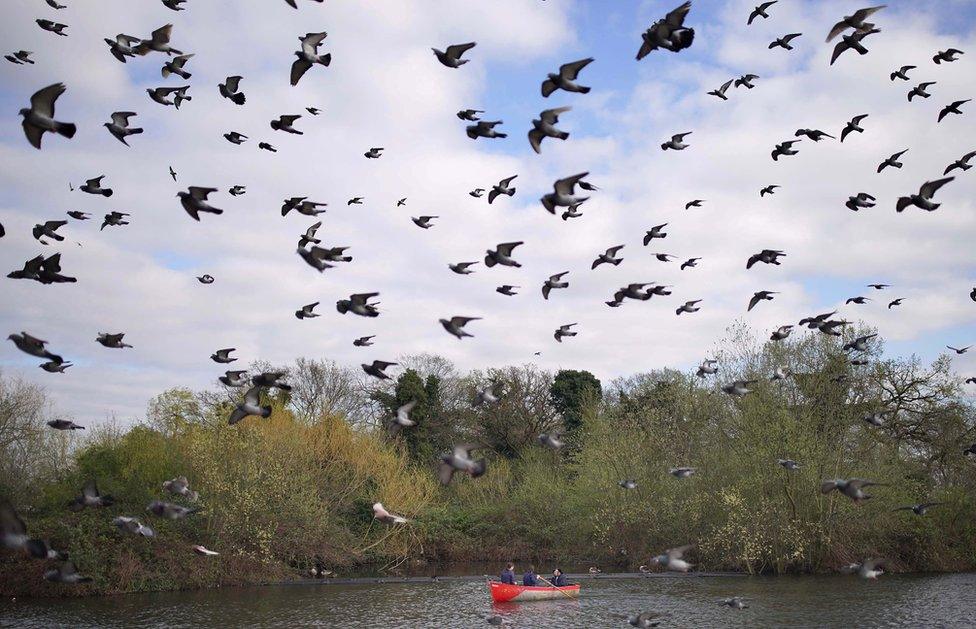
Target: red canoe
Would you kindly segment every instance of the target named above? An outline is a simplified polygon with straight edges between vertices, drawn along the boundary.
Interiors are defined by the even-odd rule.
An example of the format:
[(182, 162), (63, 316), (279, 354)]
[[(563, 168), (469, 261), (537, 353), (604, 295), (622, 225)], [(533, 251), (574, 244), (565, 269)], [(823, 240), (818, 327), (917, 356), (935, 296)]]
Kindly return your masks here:
[(579, 598), (580, 584), (575, 584), (558, 588), (545, 586), (541, 587), (504, 584), (496, 581), (489, 581), (489, 587), (491, 596), (494, 602), (514, 602), (574, 598)]

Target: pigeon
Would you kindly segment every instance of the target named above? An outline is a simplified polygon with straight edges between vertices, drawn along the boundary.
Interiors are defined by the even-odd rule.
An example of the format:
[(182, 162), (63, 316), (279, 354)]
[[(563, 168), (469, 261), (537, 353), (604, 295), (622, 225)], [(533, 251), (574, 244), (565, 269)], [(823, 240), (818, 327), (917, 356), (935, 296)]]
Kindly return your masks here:
[(120, 226), (129, 225), (128, 221), (124, 220), (125, 217), (130, 216), (130, 214), (116, 211), (111, 211), (103, 217), (103, 222), (101, 226), (100, 231), (104, 229), (107, 226)]
[(693, 548), (692, 544), (666, 550), (664, 554), (655, 557), (650, 560), (651, 565), (661, 565), (667, 570), (682, 572), (687, 572), (693, 565), (683, 560), (684, 553)]
[(113, 192), (112, 188), (103, 188), (101, 185), (101, 181), (106, 176), (102, 175), (101, 176), (87, 180), (86, 183), (80, 186), (80, 190), (87, 193), (106, 197), (112, 197)]
[(692, 300), (690, 301), (686, 301), (683, 305), (676, 309), (676, 315), (679, 315), (683, 313), (692, 313), (697, 312), (701, 309), (695, 305), (703, 300)]
[(469, 269), (472, 266), (478, 264), (478, 262), (462, 262), (458, 263), (452, 263), (448, 265), (451, 270), (456, 273), (462, 275), (472, 274), (475, 272)]
[(480, 320), (480, 317), (473, 317), (455, 316), (450, 319), (439, 319), (439, 321), (446, 331), (459, 339), (463, 339), (465, 337), (474, 337), (463, 329), (466, 324), (472, 321)]
[(726, 96), (726, 92), (735, 79), (731, 79), (726, 82), (716, 89), (708, 92), (707, 94), (715, 96), (723, 100), (727, 101), (728, 97)]
[(832, 27), (826, 38), (826, 42), (829, 42), (847, 29), (851, 28), (856, 30), (869, 29), (875, 25), (866, 23), (865, 20), (876, 12), (884, 8), (887, 5), (880, 5), (878, 6), (861, 9), (849, 16), (846, 16)]
[(467, 193), (471, 196), (475, 198), (480, 198), (483, 194), (485, 190), (482, 188), (477, 188)]
[(199, 493), (190, 489), (188, 479), (184, 476), (180, 476), (173, 479), (162, 482), (162, 489), (176, 495), (184, 497), (193, 502), (197, 501), (199, 497)]
[(632, 283), (618, 290), (614, 295), (614, 300), (621, 303), (624, 298), (628, 298), (643, 301), (649, 300), (652, 296), (652, 294), (643, 288), (650, 285), (646, 283)]
[(530, 145), (537, 154), (541, 153), (541, 142), (546, 137), (556, 138), (562, 140), (566, 140), (569, 136), (568, 132), (561, 131), (554, 126), (558, 121), (558, 116), (567, 111), (571, 110), (571, 107), (560, 107), (558, 108), (545, 110), (539, 114), (539, 118), (532, 121), (534, 128), (528, 132), (528, 137)]
[(80, 511), (88, 507), (107, 507), (113, 505), (115, 501), (113, 496), (100, 494), (95, 481), (91, 480), (84, 485), (81, 495), (74, 498), (68, 505), (71, 511), (76, 512)]
[(774, 184), (762, 188), (760, 191), (760, 198), (764, 197), (766, 194), (773, 195), (776, 188), (782, 187)]
[(48, 361), (38, 366), (49, 373), (64, 373), (67, 368), (72, 367), (74, 363), (66, 362)]
[(36, 63), (29, 57), (34, 52), (21, 50), (4, 56), (9, 62), (19, 65), (28, 64), (32, 64)]
[(263, 407), (260, 403), (260, 396), (263, 387), (259, 386), (252, 386), (245, 392), (244, 399), (236, 405), (230, 416), (228, 421), (229, 425), (234, 425), (247, 417), (252, 415), (266, 418), (270, 416), (272, 412), (272, 407), (268, 405)]
[(718, 372), (717, 361), (713, 359), (706, 359), (698, 367), (696, 374), (699, 378), (703, 378), (707, 375), (712, 375)]
[(564, 447), (565, 443), (560, 437), (559, 435), (546, 433), (542, 433), (537, 437), (537, 441), (544, 447), (554, 450), (559, 450)]
[(343, 254), (349, 247), (341, 247), (324, 248), (313, 245), (310, 249), (298, 248), (297, 253), (304, 259), (306, 263), (320, 272), (322, 272), (326, 269), (335, 267), (329, 262), (350, 262), (353, 257)]
[(485, 265), (489, 268), (499, 265), (520, 268), (522, 265), (512, 258), (513, 249), (523, 244), (523, 241), (499, 243), (495, 250), (487, 249), (485, 260)]
[(395, 437), (403, 428), (415, 426), (416, 422), (410, 419), (409, 415), (418, 402), (415, 399), (403, 405), (399, 406), (395, 414), (391, 417), (387, 423), (387, 427), (388, 433), (391, 437)]
[[(306, 197), (292, 197), (284, 201), (281, 210), (281, 215), (285, 216), (292, 210), (296, 210), (298, 213), (309, 216), (316, 216), (326, 212), (326, 210), (320, 210), (316, 208), (327, 206), (327, 203), (323, 203), (308, 201)], [(308, 242), (314, 242), (318, 245), (318, 241), (314, 241), (308, 238)], [(314, 227), (317, 229), (322, 223), (317, 223)]]
[(405, 197), (400, 199), (397, 202), (396, 207), (400, 207), (405, 205), (407, 200), (407, 198)]
[(311, 115), (316, 116), (318, 116), (321, 112), (321, 110), (315, 107), (306, 107), (306, 111), (308, 111)]
[(61, 273), (60, 258), (61, 254), (57, 253), (45, 258), (41, 255), (35, 257), (25, 262), (22, 269), (13, 271), (7, 275), (8, 278), (15, 279), (28, 279), (37, 281), (43, 284), (62, 283), (73, 283), (77, 281), (76, 278), (66, 276)]
[(496, 402), (500, 399), (501, 391), (501, 386), (497, 384), (492, 384), (482, 388), (475, 389), (475, 397), (472, 404), (475, 407), (485, 404), (492, 404)]
[(941, 122), (949, 113), (960, 115), (962, 114), (960, 107), (972, 99), (966, 99), (964, 100), (954, 101), (954, 102), (946, 106), (940, 111), (937, 122)]
[(368, 151), (364, 153), (364, 156), (369, 159), (377, 159), (382, 156), (383, 147), (371, 147)]
[(34, 93), (30, 100), (30, 107), (21, 109), (19, 113), (23, 118), (22, 126), (29, 143), (37, 149), (41, 149), (42, 136), (46, 132), (53, 132), (69, 139), (75, 135), (77, 129), (75, 124), (54, 120), (56, 100), (67, 90), (63, 83), (54, 83)]
[(867, 286), (876, 290), (882, 290), (891, 286), (887, 284), (869, 284)]
[(891, 309), (894, 306), (900, 306), (905, 298), (898, 298), (888, 303), (887, 309)]
[[(179, 110), (179, 105), (185, 100), (191, 100), (193, 99), (185, 94), (190, 87), (190, 85), (179, 87), (164, 87), (150, 88), (146, 90), (150, 97), (153, 101), (166, 106), (174, 105)], [(168, 100), (169, 95), (173, 95), (173, 100)]]
[(690, 467), (678, 467), (669, 469), (669, 474), (679, 479), (683, 479), (688, 478), (696, 473), (696, 468)]
[(662, 48), (676, 53), (691, 46), (693, 42), (695, 33), (694, 28), (684, 27), (684, 21), (691, 8), (690, 0), (672, 10), (663, 18), (652, 24), (642, 35), (642, 44), (635, 57), (639, 61), (655, 50)]
[(582, 213), (577, 210), (583, 203), (577, 203), (570, 206), (567, 210), (562, 213), (561, 217), (564, 222), (570, 218), (577, 218), (582, 217)]
[[(560, 66), (558, 73), (548, 73), (546, 80), (542, 82), (541, 91), (543, 97), (548, 97), (558, 89), (570, 92), (585, 94), (592, 88), (578, 85), (575, 81), (580, 71), (593, 61), (591, 57), (567, 63)], [(563, 111), (555, 110), (547, 110), (551, 112), (555, 111), (557, 116), (568, 108), (559, 108)], [(552, 124), (556, 122), (555, 118), (549, 123)]]
[(63, 419), (54, 419), (45, 423), (52, 428), (58, 430), (83, 430), (86, 428), (77, 424), (72, 421)]
[(171, 47), (170, 42), (172, 31), (172, 24), (168, 24), (153, 31), (149, 40), (143, 40), (133, 49), (136, 54), (143, 56), (152, 51), (161, 52), (170, 55), (182, 55), (183, 52)]
[(910, 80), (908, 76), (908, 71), (916, 68), (918, 66), (909, 65), (905, 65), (890, 74), (890, 80), (895, 81), (897, 77), (906, 81)]
[(695, 199), (685, 204), (685, 211), (693, 207), (698, 208), (702, 207), (703, 200), (699, 199)]
[(947, 349), (951, 350), (957, 354), (960, 355), (964, 354), (973, 346), (968, 346), (961, 348), (956, 348), (951, 346), (947, 346), (946, 345)]
[(313, 312), (313, 309), (321, 302), (316, 302), (305, 305), (300, 309), (295, 312), (295, 317), (301, 320), (308, 318), (314, 318), (320, 316), (320, 315)]
[(933, 81), (928, 82), (921, 82), (910, 90), (907, 95), (908, 102), (911, 102), (916, 96), (928, 99), (931, 95), (926, 91), (929, 86), (937, 84)]
[(801, 465), (795, 461), (791, 459), (778, 459), (777, 464), (781, 466), (785, 469), (789, 471), (796, 471), (800, 469)]
[(145, 537), (153, 537), (155, 534), (152, 528), (144, 525), (136, 518), (124, 516), (117, 516), (111, 522), (122, 531), (130, 534)]
[(105, 347), (117, 349), (131, 348), (134, 346), (123, 342), (124, 333), (102, 333), (100, 332), (95, 340)]
[(695, 258), (690, 258), (684, 262), (680, 266), (681, 272), (687, 268), (692, 268), (697, 267), (697, 262), (702, 258), (694, 257)]
[(374, 318), (379, 316), (379, 312), (376, 308), (376, 304), (370, 304), (369, 300), (380, 295), (377, 292), (353, 294), (347, 299), (339, 299), (336, 304), (337, 311), (341, 314), (345, 314), (348, 312), (361, 316)]
[(508, 296), (514, 296), (518, 294), (515, 289), (519, 288), (518, 286), (508, 285), (503, 285), (496, 288), (496, 292)]
[(546, 210), (555, 215), (555, 207), (568, 207), (585, 201), (590, 197), (583, 197), (575, 196), (575, 188), (580, 182), (585, 177), (590, 173), (584, 172), (572, 176), (557, 180), (554, 184), (554, 192), (548, 193), (541, 198), (541, 201)]
[(788, 140), (790, 141), (785, 141), (776, 145), (774, 150), (771, 152), (771, 156), (774, 161), (778, 161), (779, 156), (791, 156), (795, 155), (800, 151), (792, 148), (793, 144), (800, 142), (802, 140)]
[(868, 114), (854, 116), (846, 125), (842, 131), (840, 141), (843, 142), (848, 135), (853, 132), (863, 133), (864, 129), (859, 125), (863, 120), (868, 117)]
[(428, 216), (424, 216), (416, 217), (411, 217), (412, 222), (419, 227), (426, 230), (433, 226), (431, 222), (434, 219), (438, 218), (438, 216)]
[[(627, 616), (627, 620), (630, 625), (642, 629), (647, 629), (656, 627), (660, 625), (662, 621), (657, 618), (661, 615), (653, 612), (645, 612)], [(642, 572), (647, 572), (646, 566)]]
[(181, 11), (186, 9), (180, 5), (184, 4), (188, 0), (162, 0), (162, 4), (168, 8), (174, 11)]
[(886, 483), (879, 483), (867, 480), (853, 478), (851, 479), (835, 479), (822, 482), (820, 489), (822, 494), (827, 494), (835, 490), (850, 498), (857, 504), (872, 497), (864, 492), (863, 488), (871, 486), (884, 486)]
[(944, 172), (944, 176), (956, 169), (967, 171), (974, 166), (968, 163), (971, 160), (976, 156), (976, 151), (968, 153), (948, 166)]
[(408, 520), (401, 516), (388, 512), (380, 502), (376, 502), (372, 506), (374, 518), (385, 524), (393, 525), (394, 524), (404, 524), (408, 522)]
[(866, 352), (868, 349), (867, 341), (879, 335), (875, 334), (860, 336), (844, 345), (843, 348), (846, 351), (853, 351)]
[(246, 192), (246, 187), (242, 185), (233, 185), (228, 191), (229, 194), (233, 196), (243, 196)]
[(248, 137), (242, 133), (238, 133), (237, 131), (231, 131), (224, 134), (224, 139), (225, 139), (232, 144), (240, 145), (247, 141)]
[(301, 50), (294, 53), (297, 58), (291, 66), (290, 79), (291, 86), (296, 86), (305, 73), (315, 64), (321, 65), (325, 67), (329, 66), (331, 62), (331, 54), (327, 53), (323, 55), (318, 55), (318, 48), (327, 36), (327, 32), (308, 33), (303, 37), (299, 37), (301, 44)]
[(261, 372), (251, 377), (251, 382), (253, 386), (268, 388), (277, 388), (283, 391), (291, 391), (292, 387), (281, 379), (286, 376), (286, 372), (282, 371), (270, 371), (268, 372)]
[(673, 135), (669, 141), (662, 143), (661, 148), (663, 150), (683, 150), (690, 145), (684, 143), (683, 140), (686, 136), (691, 134), (693, 132), (686, 132)]
[(860, 192), (857, 195), (849, 197), (845, 205), (849, 209), (856, 212), (863, 208), (870, 208), (875, 206), (876, 198), (868, 193)]
[(944, 51), (939, 51), (933, 58), (933, 62), (938, 65), (944, 62), (949, 63), (957, 60), (957, 55), (961, 55), (965, 52), (954, 48), (950, 48)]
[(68, 28), (68, 25), (51, 21), (46, 19), (37, 19), (36, 22), (41, 29), (63, 37), (69, 36), (64, 31), (64, 29)]
[(841, 41), (836, 44), (831, 58), (830, 65), (832, 65), (846, 50), (853, 49), (862, 55), (866, 55), (869, 51), (861, 43), (863, 39), (869, 35), (880, 32), (880, 29), (872, 28), (865, 28), (848, 35), (843, 35)]
[[(364, 200), (364, 197), (353, 197), (347, 201), (347, 206), (356, 205), (362, 205)], [(430, 217), (433, 218), (435, 217)]]
[(171, 74), (175, 74), (185, 80), (191, 79), (192, 74), (184, 69), (185, 64), (195, 55), (191, 54), (177, 56), (165, 63), (161, 69), (161, 74), (163, 78), (168, 78)]
[(897, 161), (902, 155), (908, 151), (908, 149), (906, 149), (895, 153), (880, 163), (877, 169), (877, 173), (881, 173), (886, 167), (891, 167), (901, 169), (904, 163)]
[(458, 444), (453, 447), (451, 451), (443, 454), (439, 457), (438, 477), (442, 485), (449, 485), (456, 472), (466, 473), (472, 478), (478, 478), (486, 472), (486, 460), (482, 458), (476, 460), (471, 457), (471, 452), (482, 447), (475, 444)]
[(94, 581), (92, 577), (83, 576), (78, 573), (74, 562), (69, 560), (65, 562), (58, 567), (47, 570), (44, 574), (44, 579), (51, 582), (70, 584), (87, 583)]
[(13, 550), (24, 550), (34, 558), (41, 559), (65, 559), (66, 556), (48, 547), (47, 543), (42, 540), (29, 537), (26, 525), (8, 500), (0, 498), (0, 546)]
[(466, 135), (470, 138), (475, 140), (480, 137), (489, 138), (506, 138), (507, 134), (495, 131), (494, 127), (503, 123), (503, 120), (491, 121), (480, 120), (474, 125), (470, 125), (466, 127)]
[(834, 139), (834, 137), (820, 130), (814, 129), (798, 129), (795, 133), (795, 137), (805, 136), (815, 142), (819, 142), (823, 137)]
[(786, 255), (784, 251), (764, 249), (761, 251), (751, 256), (747, 261), (746, 270), (751, 269), (754, 264), (761, 262), (765, 264), (780, 265), (778, 258)]
[(568, 274), (570, 272), (568, 271), (552, 275), (545, 281), (542, 287), (542, 294), (544, 299), (548, 300), (551, 290), (558, 289), (568, 288), (570, 282), (566, 281), (561, 281), (561, 278)]
[(109, 47), (111, 54), (122, 63), (126, 63), (127, 58), (137, 56), (133, 45), (141, 41), (139, 38), (123, 34), (118, 34), (114, 40), (106, 38), (103, 40)]
[(776, 39), (768, 45), (769, 50), (776, 47), (780, 47), (789, 51), (794, 50), (790, 43), (792, 40), (802, 36), (802, 33), (791, 33)]
[(883, 411), (868, 414), (863, 417), (864, 421), (869, 424), (876, 427), (882, 427), (884, 424), (884, 418), (887, 413)]
[[(297, 5), (296, 0), (285, 0), (285, 2), (291, 6), (293, 8), (298, 9)], [(325, 0), (312, 0), (319, 3), (321, 3)]]
[(356, 347), (368, 347), (374, 344), (371, 339), (375, 338), (375, 335), (368, 336), (360, 337), (353, 341), (353, 345)]
[(469, 42), (471, 43), (457, 44), (447, 46), (446, 50), (442, 51), (432, 47), (433, 53), (441, 64), (447, 67), (455, 69), (465, 64), (470, 60), (460, 58), (467, 51), (476, 46), (476, 42)]
[(228, 364), (237, 360), (237, 358), (230, 357), (230, 353), (236, 351), (236, 348), (226, 348), (224, 349), (220, 349), (214, 352), (210, 357), (214, 362), (221, 364)]
[(748, 89), (752, 89), (755, 87), (752, 83), (753, 80), (760, 78), (758, 75), (752, 74), (741, 75), (738, 79), (735, 79), (734, 84), (736, 88), (741, 87), (745, 87)]
[(755, 293), (750, 300), (748, 306), (747, 311), (751, 311), (760, 301), (765, 300), (773, 300), (772, 296), (779, 293), (772, 291), (767, 291), (763, 290)]
[(238, 388), (243, 387), (247, 382), (247, 378), (243, 375), (247, 372), (243, 370), (234, 370), (230, 371), (226, 371), (224, 375), (218, 378), (219, 381), (226, 386), (234, 388)]
[(759, 381), (753, 380), (737, 380), (725, 385), (721, 387), (722, 391), (735, 397), (742, 397), (753, 391), (747, 387), (752, 384), (754, 384)]
[(182, 206), (189, 216), (198, 222), (200, 219), (199, 212), (211, 213), (217, 215), (222, 214), (223, 210), (211, 206), (207, 201), (208, 195), (213, 192), (217, 192), (217, 188), (207, 188), (192, 186), (185, 192), (178, 192), (176, 196), (180, 198)]
[(186, 507), (179, 505), (156, 500), (152, 502), (147, 506), (146, 510), (160, 517), (171, 520), (183, 519), (190, 515), (199, 511), (199, 507)]
[(554, 333), (554, 337), (556, 341), (561, 343), (562, 337), (572, 337), (577, 336), (577, 332), (571, 330), (572, 327), (578, 325), (577, 323), (571, 323), (559, 326)]
[(259, 149), (268, 151), (273, 153), (277, 153), (277, 149), (272, 145), (266, 142), (259, 142), (258, 147)]
[(484, 113), (484, 110), (467, 109), (457, 111), (456, 116), (461, 120), (476, 122), (480, 119), (477, 114)]
[(667, 233), (663, 232), (664, 227), (668, 226), (668, 222), (663, 224), (652, 227), (651, 230), (647, 231), (643, 239), (643, 245), (646, 246), (654, 239), (667, 237)]
[(246, 101), (246, 97), (244, 93), (239, 91), (240, 83), (243, 77), (235, 75), (226, 77), (225, 82), (218, 85), (218, 89), (221, 96), (230, 100), (238, 105), (244, 105)]
[(34, 238), (39, 240), (44, 237), (57, 241), (63, 241), (64, 237), (56, 233), (57, 230), (67, 224), (67, 220), (55, 221), (51, 220), (41, 224), (35, 224), (31, 231)]
[(387, 375), (384, 370), (389, 367), (397, 365), (398, 363), (375, 360), (370, 364), (362, 364), (361, 367), (367, 374), (382, 380), (390, 379), (392, 376)]
[(604, 253), (599, 255), (593, 262), (591, 266), (592, 271), (602, 264), (611, 264), (617, 267), (624, 259), (616, 257), (617, 253), (626, 245), (618, 245), (607, 249)]
[(637, 489), (637, 484), (636, 480), (630, 479), (625, 479), (618, 482), (619, 487), (629, 490)]
[(897, 200), (896, 211), (901, 212), (911, 205), (927, 211), (934, 211), (939, 208), (941, 204), (932, 202), (932, 199), (936, 192), (944, 185), (954, 180), (954, 177), (947, 177), (933, 181), (926, 181), (920, 188), (918, 193), (901, 197)]
[(733, 609), (746, 609), (750, 606), (740, 597), (736, 596), (731, 598), (725, 599), (720, 603), (724, 606), (727, 606)]
[(778, 0), (770, 0), (770, 1), (761, 3), (760, 5), (756, 6), (750, 14), (747, 21), (747, 25), (751, 25), (757, 17), (761, 17), (765, 19), (769, 19), (769, 15), (765, 11), (774, 4), (776, 4)]
[(129, 118), (138, 115), (134, 112), (114, 112), (111, 116), (111, 121), (103, 124), (114, 137), (127, 146), (126, 137), (136, 134), (141, 134), (144, 130), (141, 128), (135, 128), (129, 127)]
[(294, 122), (302, 116), (299, 115), (280, 115), (278, 119), (270, 121), (270, 125), (273, 130), (277, 130), (292, 134), (301, 135), (305, 134), (302, 131), (298, 130), (293, 127)]
[(177, 174), (172, 167), (173, 166), (169, 166), (169, 173), (172, 178), (174, 182), (177, 181)]
[(873, 580), (884, 573), (882, 566), (884, 560), (876, 559), (868, 559), (861, 563), (851, 563), (841, 568), (841, 572), (848, 574), (856, 574), (861, 578)]

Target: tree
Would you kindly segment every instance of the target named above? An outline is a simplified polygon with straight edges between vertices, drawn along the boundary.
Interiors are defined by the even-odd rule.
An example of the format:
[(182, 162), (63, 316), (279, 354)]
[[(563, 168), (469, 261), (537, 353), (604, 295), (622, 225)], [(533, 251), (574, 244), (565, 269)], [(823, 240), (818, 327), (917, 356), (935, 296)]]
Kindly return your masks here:
[(424, 381), (415, 369), (407, 369), (398, 377), (393, 395), (380, 391), (374, 392), (374, 398), (383, 405), (390, 416), (396, 413), (398, 408), (411, 402), (417, 402), (409, 415), (416, 424), (399, 432), (411, 459), (418, 462), (431, 463), (437, 454), (451, 446), (452, 432), (448, 414), (444, 413), (441, 407), (439, 391), (439, 378), (432, 374)]
[(565, 429), (567, 433), (574, 433), (582, 423), (582, 413), (585, 406), (589, 404), (598, 404), (602, 396), (602, 388), (601, 383), (590, 371), (562, 370), (557, 373), (550, 390), (550, 399), (553, 406), (562, 416)]

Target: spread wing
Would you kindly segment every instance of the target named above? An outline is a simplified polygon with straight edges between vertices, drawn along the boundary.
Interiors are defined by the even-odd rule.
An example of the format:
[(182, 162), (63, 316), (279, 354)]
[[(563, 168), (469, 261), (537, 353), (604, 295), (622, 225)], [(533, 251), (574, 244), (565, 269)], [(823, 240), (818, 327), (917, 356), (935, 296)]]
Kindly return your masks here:
[(954, 179), (954, 177), (948, 177), (932, 181), (927, 181), (921, 186), (919, 195), (925, 198), (932, 198), (934, 195), (940, 188)]
[(209, 194), (218, 190), (215, 188), (206, 188), (200, 187), (192, 186), (187, 189), (191, 197), (197, 200), (206, 200)]
[(561, 114), (571, 110), (573, 108), (566, 106), (552, 109), (544, 110), (540, 115), (541, 120), (549, 124), (554, 124), (558, 122), (558, 118)]
[(555, 182), (554, 187), (556, 193), (562, 195), (569, 195), (573, 194), (574, 189), (581, 179), (588, 176), (589, 172), (584, 172), (573, 176), (558, 180)]
[(451, 45), (446, 48), (445, 53), (449, 56), (456, 59), (460, 57), (463, 53), (472, 48), (477, 44), (474, 42), (468, 42), (470, 43)]
[(31, 109), (38, 114), (49, 117), (53, 117), (55, 110), (55, 101), (67, 89), (63, 83), (55, 83), (44, 88), (33, 94), (31, 98)]
[(665, 18), (665, 22), (672, 30), (682, 27), (685, 18), (689, 12), (691, 7), (691, 1), (687, 1), (670, 12), (669, 12)]
[(561, 78), (568, 80), (575, 80), (581, 70), (594, 60), (593, 58), (587, 58), (568, 63), (561, 66), (559, 71)]

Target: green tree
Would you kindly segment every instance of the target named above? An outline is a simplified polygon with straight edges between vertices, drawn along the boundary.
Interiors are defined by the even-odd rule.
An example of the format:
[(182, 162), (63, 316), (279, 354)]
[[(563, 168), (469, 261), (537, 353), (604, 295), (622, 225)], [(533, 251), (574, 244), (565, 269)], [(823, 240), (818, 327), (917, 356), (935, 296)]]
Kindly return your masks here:
[(557, 373), (550, 390), (550, 399), (553, 406), (562, 416), (565, 429), (567, 433), (573, 433), (581, 426), (583, 409), (589, 404), (598, 404), (602, 396), (602, 388), (601, 383), (590, 371), (562, 370)]

